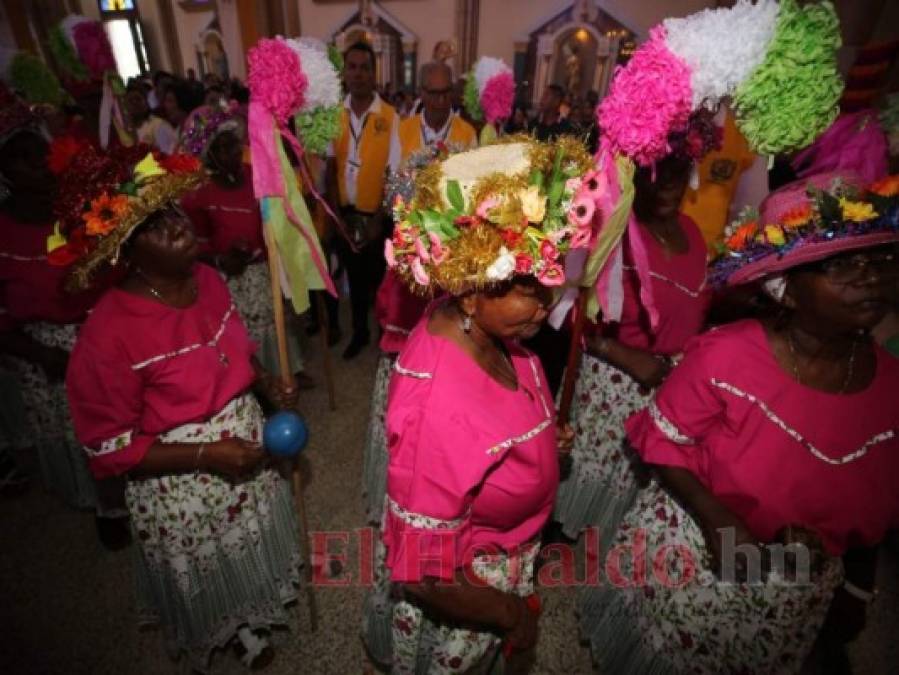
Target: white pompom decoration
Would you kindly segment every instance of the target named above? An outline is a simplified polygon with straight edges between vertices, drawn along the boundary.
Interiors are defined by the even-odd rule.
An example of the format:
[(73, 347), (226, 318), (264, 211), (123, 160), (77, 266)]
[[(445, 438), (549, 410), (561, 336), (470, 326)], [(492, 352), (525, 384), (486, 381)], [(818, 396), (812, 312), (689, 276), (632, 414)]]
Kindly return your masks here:
[(504, 72), (512, 72), (510, 68), (500, 59), (483, 55), (477, 62), (474, 67), (474, 75), (479, 92), (482, 92), (488, 81), (493, 77)]
[(305, 38), (289, 39), (285, 41), (299, 56), (303, 72), (308, 82), (303, 105), (299, 112), (313, 111), (318, 108), (335, 106), (341, 102), (342, 97), (340, 77), (328, 56), (327, 48), (324, 43), (316, 38)]
[(69, 14), (59, 24), (62, 31), (68, 40), (70, 45), (77, 50), (75, 47), (74, 32), (75, 27), (80, 24), (91, 21), (84, 16), (77, 14)]
[(692, 105), (694, 110), (703, 105), (713, 109), (723, 97), (732, 95), (739, 84), (743, 82), (762, 61), (774, 33), (778, 12), (778, 3), (774, 0), (739, 0), (732, 8), (707, 9), (683, 18), (666, 19), (663, 24), (667, 33), (666, 42), (668, 49), (681, 58), (691, 69)]

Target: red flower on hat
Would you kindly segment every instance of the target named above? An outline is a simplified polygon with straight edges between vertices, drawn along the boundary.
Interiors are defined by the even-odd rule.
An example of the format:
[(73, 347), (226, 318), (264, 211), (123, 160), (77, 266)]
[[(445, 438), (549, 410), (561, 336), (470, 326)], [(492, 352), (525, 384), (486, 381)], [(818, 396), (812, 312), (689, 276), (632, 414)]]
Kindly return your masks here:
[(157, 159), (160, 165), (167, 171), (174, 173), (191, 173), (199, 170), (201, 165), (198, 159), (190, 155), (184, 154), (173, 154), (175, 155), (165, 156)]
[(59, 175), (70, 165), (74, 158), (78, 156), (85, 148), (89, 144), (84, 140), (78, 139), (73, 136), (63, 136), (53, 140), (50, 146), (48, 157), (48, 167), (54, 174)]

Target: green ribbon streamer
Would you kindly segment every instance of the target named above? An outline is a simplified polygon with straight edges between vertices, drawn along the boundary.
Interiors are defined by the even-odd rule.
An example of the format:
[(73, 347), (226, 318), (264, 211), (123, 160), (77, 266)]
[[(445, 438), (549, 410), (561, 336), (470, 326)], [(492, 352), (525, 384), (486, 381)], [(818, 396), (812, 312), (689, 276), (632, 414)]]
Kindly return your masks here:
[[(280, 255), (281, 264), (288, 281), (292, 306), (297, 313), (304, 313), (309, 307), (309, 290), (325, 290), (327, 286), (316, 265), (309, 242), (313, 245), (320, 260), (326, 263), (326, 258), (322, 250), (309, 212), (295, 177), (295, 172), (288, 159), (278, 131), (273, 129), (282, 173), (285, 183), (285, 197), (266, 197), (262, 199), (262, 213), (270, 235)], [(287, 199), (299, 221), (298, 225), (307, 235), (301, 233), (288, 217), (283, 199)]]
[[(618, 201), (612, 213), (605, 222), (598, 236), (597, 241), (586, 262), (580, 284), (583, 288), (594, 288), (598, 278), (609, 258), (625, 233), (635, 194), (633, 179), (636, 167), (631, 160), (623, 156), (616, 156), (615, 162), (620, 193)], [(599, 316), (601, 309), (596, 293), (589, 293), (585, 314), (593, 321)]]

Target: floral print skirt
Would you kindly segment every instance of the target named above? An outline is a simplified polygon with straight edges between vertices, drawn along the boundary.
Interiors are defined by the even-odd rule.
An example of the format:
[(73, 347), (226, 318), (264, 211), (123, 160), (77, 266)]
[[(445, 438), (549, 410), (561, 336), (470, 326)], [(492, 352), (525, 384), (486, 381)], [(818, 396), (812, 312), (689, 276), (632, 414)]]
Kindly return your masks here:
[[(766, 675), (797, 673), (810, 652), (828, 610), (834, 589), (843, 582), (841, 559), (829, 558), (820, 574), (803, 584), (791, 583), (773, 575), (768, 581), (752, 584), (720, 581), (712, 572), (704, 539), (699, 526), (664, 489), (654, 483), (639, 493), (635, 505), (624, 517), (614, 542), (631, 552), (621, 556), (616, 583), (607, 573), (600, 586), (585, 588), (580, 621), (601, 672), (655, 674), (693, 673), (706, 674), (734, 673)], [(644, 547), (636, 542), (645, 537), (645, 563), (635, 570), (633, 552)]]
[[(40, 366), (16, 357), (3, 356), (2, 366), (15, 377), (19, 384), (25, 411), (22, 436), (16, 441), (26, 447), (34, 447), (38, 454), (44, 486), (50, 491), (59, 495), (71, 506), (78, 508), (94, 508), (97, 504), (97, 493), (95, 483), (89, 471), (86, 456), (74, 433), (64, 381), (50, 381)], [(78, 326), (74, 324), (63, 325), (40, 322), (25, 325), (24, 331), (43, 346), (59, 348), (71, 353), (76, 339)]]
[[(241, 482), (205, 472), (172, 475), (129, 481), (126, 494), (135, 541), (140, 545), (134, 547), (138, 598), (143, 622), (162, 624), (172, 656), (186, 652), (194, 669), (206, 670), (212, 650), (225, 645), (241, 627), (260, 628), (288, 623), (284, 605), (295, 598), (299, 575), (297, 523), (289, 485), (276, 471), (265, 467)], [(256, 442), (261, 438), (263, 418), (259, 404), (251, 394), (243, 394), (230, 401), (221, 411), (205, 423), (184, 425), (159, 436), (162, 442), (211, 442), (233, 436)]]
[(642, 387), (628, 375), (603, 360), (583, 354), (571, 409), (571, 424), (576, 434), (571, 453), (571, 470), (560, 483), (553, 518), (561, 524), (566, 535), (575, 539), (585, 527), (598, 527), (603, 549), (610, 542), (623, 515), (633, 503), (638, 487), (638, 456), (626, 443), (624, 423), (628, 417), (649, 403), (650, 391)]
[[(490, 672), (498, 659), (497, 651), (501, 646), (501, 638), (493, 632), (468, 630), (436, 622), (427, 617), (416, 603), (401, 599), (392, 605), (392, 675), (441, 675)], [(534, 592), (534, 563), (540, 547), (538, 541), (522, 545), (517, 551), (477, 556), (472, 560), (472, 572), (488, 585), (506, 593), (513, 593), (524, 597)]]
[(396, 358), (396, 354), (382, 354), (379, 360), (372, 394), (369, 423), (363, 453), (363, 491), (367, 520), (371, 525), (380, 525), (386, 491), (388, 457), (385, 424), (388, 385)]
[[(269, 372), (279, 373), (278, 349), (274, 321), (273, 299), (267, 264), (263, 261), (248, 265), (242, 275), (226, 278), (230, 293), (250, 336), (258, 345), (257, 358)], [(288, 354), (292, 374), (302, 370), (304, 366), (292, 309), (288, 305), (285, 309), (285, 318)]]

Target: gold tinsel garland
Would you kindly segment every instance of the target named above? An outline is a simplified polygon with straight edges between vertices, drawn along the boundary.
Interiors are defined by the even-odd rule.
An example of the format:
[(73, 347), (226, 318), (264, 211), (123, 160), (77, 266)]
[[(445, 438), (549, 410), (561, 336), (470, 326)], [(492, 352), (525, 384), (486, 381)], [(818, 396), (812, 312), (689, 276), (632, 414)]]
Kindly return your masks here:
[(65, 287), (69, 292), (77, 292), (90, 287), (92, 275), (104, 262), (117, 263), (121, 247), (137, 227), (153, 214), (172, 202), (177, 201), (185, 193), (199, 186), (205, 180), (205, 174), (200, 171), (187, 173), (169, 173), (153, 178), (151, 182), (141, 187), (137, 196), (129, 197), (127, 213), (119, 219), (119, 223), (114, 230), (100, 239), (99, 243), (82, 258), (72, 265), (66, 278)]

